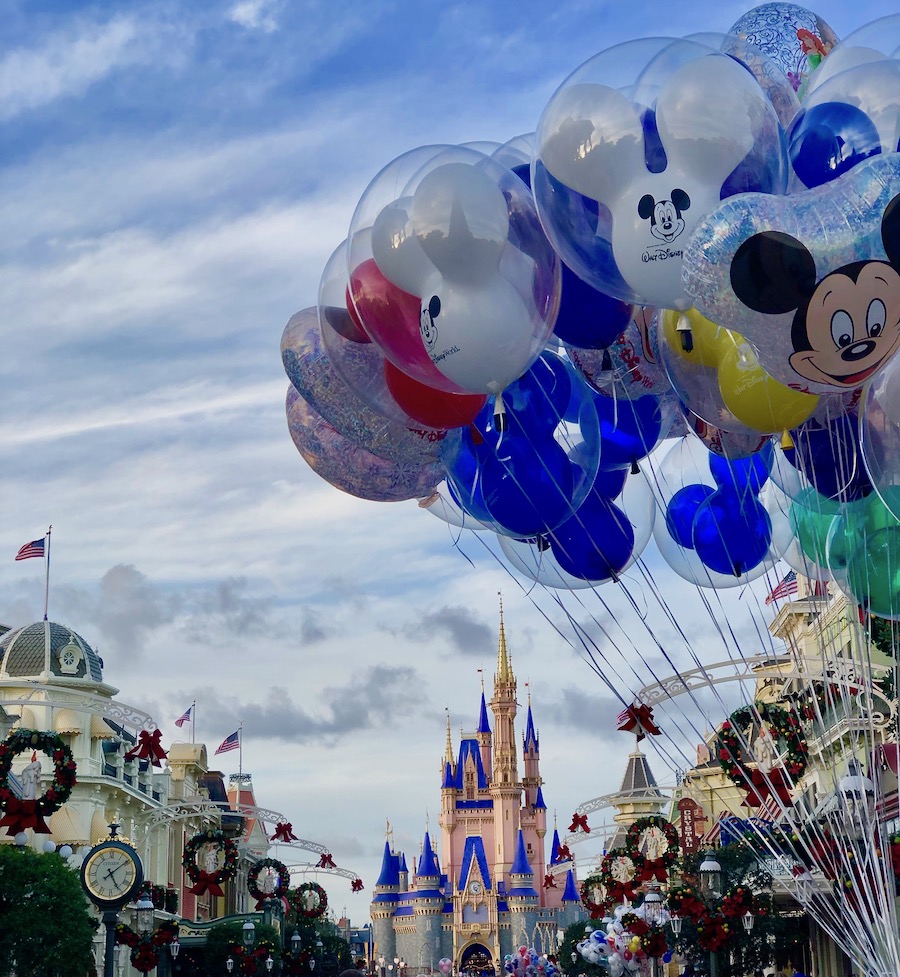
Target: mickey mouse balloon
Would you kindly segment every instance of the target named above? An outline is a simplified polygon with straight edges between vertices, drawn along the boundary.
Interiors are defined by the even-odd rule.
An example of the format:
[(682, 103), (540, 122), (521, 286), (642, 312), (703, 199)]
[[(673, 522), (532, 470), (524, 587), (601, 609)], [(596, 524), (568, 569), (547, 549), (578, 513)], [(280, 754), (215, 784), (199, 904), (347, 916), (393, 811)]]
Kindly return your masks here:
[(614, 46), (585, 63), (564, 82), (545, 108), (538, 127), (532, 181), (541, 221), (564, 262), (596, 288), (622, 300), (651, 306), (684, 309), (690, 306), (681, 279), (683, 251), (696, 223), (724, 197), (746, 191), (781, 193), (786, 188), (787, 171), (782, 132), (774, 109), (754, 76), (737, 60), (694, 41), (654, 38)]
[[(559, 261), (543, 234), (527, 187), (507, 167), (468, 147), (431, 147), (431, 155), (422, 162), (423, 150), (412, 151), (419, 168), (400, 184), (410, 167), (402, 156), (373, 181), (357, 208), (351, 227), (349, 257), (352, 300), (365, 328), (395, 366), (424, 383), (447, 390), (497, 394), (526, 371), (542, 349), (553, 328), (559, 297)], [(390, 309), (377, 312), (382, 324), (387, 320), (389, 328), (368, 329), (373, 310), (360, 301), (355, 282), (367, 264), (376, 266), (366, 273), (382, 276), (394, 291), (400, 344), (393, 340)], [(419, 311), (414, 335), (410, 332), (409, 315), (400, 312), (411, 296)], [(385, 190), (399, 185), (401, 195), (385, 200)]]

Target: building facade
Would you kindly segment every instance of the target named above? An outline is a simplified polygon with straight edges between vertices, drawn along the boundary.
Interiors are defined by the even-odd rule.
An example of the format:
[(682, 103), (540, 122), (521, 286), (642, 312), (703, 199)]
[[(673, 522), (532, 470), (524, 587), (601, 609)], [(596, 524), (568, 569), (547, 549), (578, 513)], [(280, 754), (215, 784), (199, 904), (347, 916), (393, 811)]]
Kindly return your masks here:
[(558, 831), (547, 838), (547, 807), (543, 798), (539, 741), (529, 697), (521, 746), (516, 738), (517, 686), (508, 651), (501, 607), (497, 665), (490, 702), (483, 691), (475, 731), (462, 734), (455, 753), (448, 718), (445, 751), (441, 768), (440, 855), (426, 829), (420, 856), (412, 864), (387, 841), (371, 907), (374, 962), (384, 977), (396, 966), (417, 973), (434, 971), (443, 957), (452, 961), (452, 973), (490, 974), (502, 972), (504, 957), (522, 945), (550, 955), (556, 951), (558, 930), (583, 917), (572, 861), (560, 860)]

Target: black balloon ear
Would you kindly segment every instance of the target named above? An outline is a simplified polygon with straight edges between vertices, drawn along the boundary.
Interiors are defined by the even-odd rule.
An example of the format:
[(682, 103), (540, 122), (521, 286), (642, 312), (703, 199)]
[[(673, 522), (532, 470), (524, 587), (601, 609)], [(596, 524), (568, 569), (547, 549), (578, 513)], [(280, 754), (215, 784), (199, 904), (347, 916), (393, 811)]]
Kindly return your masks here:
[(882, 218), (881, 231), (882, 240), (888, 262), (892, 265), (900, 265), (900, 193), (890, 201), (885, 210)]
[(441, 303), (439, 297), (436, 295), (430, 299), (428, 306), (428, 312), (433, 320), (439, 316), (441, 309)]
[(812, 295), (816, 286), (816, 273), (815, 264), (811, 254), (802, 242), (782, 232), (768, 231), (753, 235), (740, 246), (732, 262), (730, 274), (732, 288), (742, 303), (752, 310), (766, 314), (786, 313), (796, 309)]
[(638, 214), (643, 219), (649, 219), (653, 214), (655, 204), (655, 200), (653, 196), (649, 194), (645, 194), (640, 200), (638, 206)]
[(686, 191), (679, 188), (672, 189), (671, 198), (672, 202), (679, 212), (689, 209), (690, 205), (690, 198)]

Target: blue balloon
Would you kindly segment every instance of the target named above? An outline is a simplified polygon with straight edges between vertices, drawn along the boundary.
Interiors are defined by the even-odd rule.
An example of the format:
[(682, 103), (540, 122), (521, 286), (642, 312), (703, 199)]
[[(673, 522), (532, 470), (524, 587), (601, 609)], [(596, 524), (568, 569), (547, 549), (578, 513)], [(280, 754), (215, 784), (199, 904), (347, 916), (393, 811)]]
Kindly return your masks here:
[(696, 483), (682, 487), (676, 492), (668, 502), (665, 513), (666, 527), (671, 537), (682, 547), (688, 549), (693, 549), (693, 523), (699, 506), (716, 491), (713, 487), (700, 483)]
[(610, 346), (629, 324), (634, 313), (634, 306), (611, 297), (599, 291), (579, 278), (569, 267), (562, 263), (562, 281), (559, 310), (554, 329), (555, 335), (563, 342), (576, 347), (588, 349), (604, 349)]
[(709, 465), (712, 476), (720, 487), (729, 489), (740, 495), (747, 490), (754, 495), (758, 495), (769, 476), (774, 460), (774, 448), (771, 441), (765, 444), (761, 450), (747, 457), (733, 460), (711, 453), (709, 457)]
[(842, 102), (822, 102), (798, 113), (791, 125), (788, 135), (789, 153), (794, 172), (807, 188), (816, 187), (838, 178), (862, 161), (882, 152), (879, 133), (869, 116), (856, 106)]
[(746, 495), (740, 497), (726, 489), (720, 489), (700, 504), (694, 519), (692, 530), (693, 546), (704, 565), (719, 573), (740, 576), (755, 568), (767, 555), (771, 542), (771, 521), (765, 509), (756, 499)]
[(791, 432), (794, 447), (785, 451), (786, 459), (807, 477), (815, 489), (826, 498), (842, 502), (852, 502), (866, 497), (874, 490), (864, 466), (859, 439), (858, 419), (855, 413), (837, 417), (824, 426), (814, 422), (808, 422)]
[(523, 429), (534, 433), (552, 431), (565, 416), (568, 411), (577, 379), (573, 378), (572, 368), (563, 357), (552, 351), (544, 351), (526, 372), (503, 391), (503, 398), (507, 411), (512, 413), (511, 420)]
[(560, 525), (572, 512), (575, 487), (574, 469), (563, 448), (550, 437), (533, 441), (521, 438), (505, 437), (497, 446), (495, 455), (486, 459), (481, 468), (480, 483), (485, 505), (491, 520), (512, 536), (527, 536), (545, 533)]
[(592, 491), (573, 516), (564, 522), (550, 534), (551, 550), (562, 570), (578, 578), (593, 581), (602, 581), (615, 576), (628, 562), (634, 550), (634, 530), (626, 515), (615, 505)]
[(660, 398), (649, 395), (632, 400), (615, 399), (597, 394), (593, 394), (600, 424), (600, 468), (608, 470), (632, 466), (653, 450), (663, 433), (663, 412)]
[(452, 499), (469, 515), (480, 521), (490, 523), (492, 519), (485, 505), (481, 487), (480, 476), (481, 466), (490, 453), (483, 443), (476, 444), (471, 431), (467, 429), (462, 432), (459, 445), (451, 456), (444, 458), (448, 488)]
[(621, 494), (628, 476), (627, 469), (618, 469), (607, 471), (599, 469), (590, 491), (603, 499), (614, 500)]

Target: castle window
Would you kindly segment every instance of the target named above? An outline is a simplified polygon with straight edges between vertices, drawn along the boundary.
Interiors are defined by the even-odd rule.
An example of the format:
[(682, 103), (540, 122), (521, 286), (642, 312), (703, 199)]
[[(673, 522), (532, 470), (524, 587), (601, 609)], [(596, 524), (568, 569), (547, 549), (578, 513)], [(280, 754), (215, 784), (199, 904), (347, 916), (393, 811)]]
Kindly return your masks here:
[(474, 789), (471, 787), (467, 787), (466, 792), (466, 800), (474, 800)]

